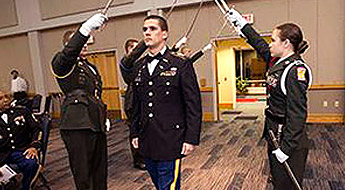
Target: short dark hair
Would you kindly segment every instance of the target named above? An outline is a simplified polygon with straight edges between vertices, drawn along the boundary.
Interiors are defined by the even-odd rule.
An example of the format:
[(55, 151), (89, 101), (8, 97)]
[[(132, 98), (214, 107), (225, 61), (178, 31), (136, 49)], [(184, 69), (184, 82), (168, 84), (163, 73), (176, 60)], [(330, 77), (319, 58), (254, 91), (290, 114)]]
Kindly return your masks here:
[(156, 15), (149, 15), (151, 16), (147, 16), (144, 20), (145, 21), (151, 19), (157, 20), (160, 27), (162, 31), (167, 31), (168, 33), (168, 26), (167, 21), (164, 17)]
[(293, 23), (284, 23), (286, 24), (282, 24), (276, 27), (276, 29), (280, 30), (279, 34), (279, 38), (283, 41), (287, 40), (288, 38), (290, 42), (293, 46), (295, 54), (296, 53), (300, 54), (304, 53), (307, 48), (309, 47), (308, 43), (304, 40), (303, 39), (303, 35), (302, 31), (299, 26)]
[(15, 73), (19, 74), (19, 72), (18, 71), (14, 69), (15, 70), (13, 70), (9, 73), (12, 75)]
[(67, 45), (67, 44), (70, 40), (71, 39), (71, 35), (75, 33), (75, 31), (73, 30), (68, 30), (64, 33), (62, 41), (63, 43), (63, 45)]
[(134, 43), (138, 43), (139, 41), (138, 40), (133, 38), (130, 38), (126, 40), (124, 47), (126, 53), (127, 55), (129, 51), (129, 47), (133, 46)]

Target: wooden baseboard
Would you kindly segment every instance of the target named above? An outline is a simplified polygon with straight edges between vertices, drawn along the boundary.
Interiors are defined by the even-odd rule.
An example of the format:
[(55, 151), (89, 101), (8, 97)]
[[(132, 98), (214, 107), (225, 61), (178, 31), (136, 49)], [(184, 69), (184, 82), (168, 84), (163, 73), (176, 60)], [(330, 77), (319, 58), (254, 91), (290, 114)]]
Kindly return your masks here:
[(307, 120), (308, 123), (345, 123), (345, 115), (343, 114), (309, 114)]
[(202, 121), (214, 121), (215, 120), (214, 115), (212, 112), (207, 112), (205, 113), (204, 111)]
[(224, 104), (219, 104), (219, 109), (233, 109), (234, 107), (233, 103), (222, 103)]

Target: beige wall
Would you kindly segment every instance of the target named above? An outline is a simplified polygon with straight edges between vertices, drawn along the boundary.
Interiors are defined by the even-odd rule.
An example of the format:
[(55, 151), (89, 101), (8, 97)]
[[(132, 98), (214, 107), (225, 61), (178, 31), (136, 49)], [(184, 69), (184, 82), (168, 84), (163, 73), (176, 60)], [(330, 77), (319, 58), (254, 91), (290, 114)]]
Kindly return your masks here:
[[(269, 33), (275, 25), (288, 21), (292, 21), (301, 25), (305, 34), (306, 38), (310, 43), (310, 48), (304, 56), (307, 62), (313, 70), (314, 84), (345, 84), (345, 39), (344, 35), (345, 31), (345, 0), (239, 0), (233, 2), (241, 13), (254, 13), (254, 26), (260, 33)], [(95, 35), (95, 43), (90, 47), (90, 51), (108, 49), (116, 49), (118, 62), (123, 54), (123, 44), (126, 39), (130, 37), (141, 38), (141, 29), (142, 21), (146, 14), (144, 11), (139, 13), (122, 16), (111, 17), (106, 30), (99, 32)], [(25, 76), (30, 80), (32, 79), (31, 64), (26, 35), (18, 35), (11, 37), (6, 37), (0, 38), (0, 47), (5, 50), (0, 51), (0, 59), (4, 69), (0, 70), (0, 82), (3, 87), (7, 88), (8, 73), (11, 67), (15, 66), (21, 70), (25, 71)], [(188, 44), (192, 49), (197, 50), (210, 41), (215, 38), (224, 21), (223, 17), (214, 2), (205, 2)], [(52, 29), (40, 30), (41, 54), (46, 85), (49, 92), (55, 92), (59, 90), (54, 79), (50, 73), (50, 64), (53, 54), (57, 51), (61, 49), (61, 37), (64, 31), (69, 28), (77, 28), (79, 24), (67, 26), (63, 22), (59, 23), (54, 23), (55, 19), (50, 20), (54, 25), (59, 26)], [(194, 13), (196, 12), (198, 5), (194, 4), (175, 8), (169, 21), (170, 29), (169, 44), (173, 44), (186, 31)], [(215, 87), (213, 66), (214, 62), (212, 53), (208, 52), (205, 56), (196, 63), (195, 66), (199, 79), (206, 78), (206, 87)], [(316, 97), (317, 90), (310, 91), (311, 97), (310, 104), (319, 104), (321, 100)], [(233, 36), (231, 28), (227, 26), (223, 31), (219, 37), (226, 38)], [(134, 1), (134, 5), (151, 6), (152, 0), (141, 0), (139, 1)], [(341, 93), (330, 90), (324, 92), (343, 100)], [(319, 108), (315, 106), (311, 108), (311, 112), (317, 112)], [(67, 21), (69, 17), (63, 17), (60, 21), (65, 19), (67, 24), (73, 21)], [(166, 8), (171, 2), (166, 4)], [(123, 6), (127, 8), (131, 6)], [(161, 1), (155, 3), (161, 3)]]
[[(98, 10), (102, 9), (105, 5), (107, 1), (84, 0), (80, 1), (74, 0), (38, 0), (40, 7), (42, 18), (43, 19), (47, 19), (64, 16), (67, 15), (90, 11), (93, 10)], [(111, 6), (124, 5), (122, 4), (132, 3), (135, 1), (133, 0), (117, 0), (112, 2)]]
[(0, 72), (0, 89), (9, 92), (10, 90), (10, 85), (11, 79), (10, 70), (14, 69), (18, 70), (21, 75), (29, 82), (29, 90), (31, 93), (34, 89), (34, 82), (32, 69), (31, 65), (30, 54), (27, 35), (18, 35), (20, 36), (15, 36), (4, 38), (0, 38), (0, 45), (1, 49), (0, 54), (0, 63), (1, 67)]
[(15, 4), (13, 0), (1, 0), (0, 13), (0, 28), (2, 28), (17, 25), (18, 23), (16, 9)]

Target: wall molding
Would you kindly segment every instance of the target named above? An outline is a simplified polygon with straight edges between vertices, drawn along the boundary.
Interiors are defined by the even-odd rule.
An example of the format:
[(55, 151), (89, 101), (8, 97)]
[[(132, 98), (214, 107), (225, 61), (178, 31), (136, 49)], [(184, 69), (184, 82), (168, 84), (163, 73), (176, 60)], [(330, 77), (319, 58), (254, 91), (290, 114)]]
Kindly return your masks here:
[(331, 114), (323, 113), (325, 114), (319, 113), (311, 113), (313, 114), (308, 114), (307, 121), (309, 123), (345, 123), (345, 114)]
[(345, 84), (322, 84), (318, 85), (312, 85), (310, 88), (310, 90), (345, 90)]

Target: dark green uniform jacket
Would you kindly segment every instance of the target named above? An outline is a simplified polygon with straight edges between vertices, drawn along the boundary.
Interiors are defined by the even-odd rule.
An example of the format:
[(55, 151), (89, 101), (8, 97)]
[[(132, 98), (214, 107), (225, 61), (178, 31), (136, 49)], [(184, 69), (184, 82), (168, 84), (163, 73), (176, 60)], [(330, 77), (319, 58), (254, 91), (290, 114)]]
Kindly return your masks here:
[(52, 64), (53, 71), (60, 87), (66, 97), (61, 107), (61, 115), (60, 128), (64, 130), (71, 130), (90, 129), (94, 131), (105, 131), (106, 106), (102, 101), (102, 83), (101, 78), (96, 67), (90, 63), (85, 59), (81, 59), (79, 55), (85, 43), (87, 42), (88, 38), (82, 35), (77, 31), (62, 51), (57, 53), (53, 59)]

